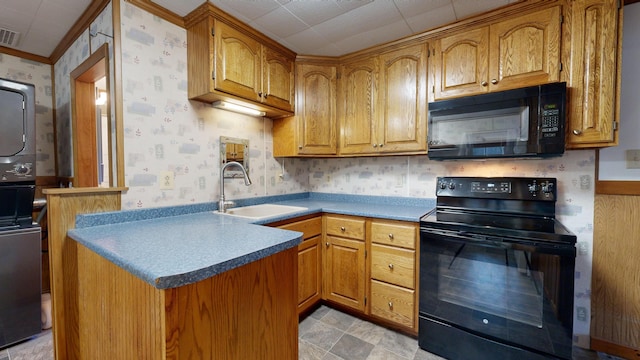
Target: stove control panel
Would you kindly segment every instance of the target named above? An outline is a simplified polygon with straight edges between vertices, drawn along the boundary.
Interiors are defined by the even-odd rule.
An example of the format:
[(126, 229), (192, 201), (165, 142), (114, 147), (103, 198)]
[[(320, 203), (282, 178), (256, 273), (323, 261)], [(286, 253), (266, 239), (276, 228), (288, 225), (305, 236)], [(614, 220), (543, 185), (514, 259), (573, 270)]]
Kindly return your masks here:
[(0, 163), (0, 183), (7, 182), (13, 182), (34, 181), (36, 177), (35, 170), (35, 156), (22, 156), (16, 161), (5, 163)]
[(439, 177), (437, 180), (436, 195), (446, 197), (486, 198), (524, 200), (545, 201), (555, 201), (556, 197), (557, 181), (555, 178), (523, 178), (517, 177), (507, 178), (457, 177)]

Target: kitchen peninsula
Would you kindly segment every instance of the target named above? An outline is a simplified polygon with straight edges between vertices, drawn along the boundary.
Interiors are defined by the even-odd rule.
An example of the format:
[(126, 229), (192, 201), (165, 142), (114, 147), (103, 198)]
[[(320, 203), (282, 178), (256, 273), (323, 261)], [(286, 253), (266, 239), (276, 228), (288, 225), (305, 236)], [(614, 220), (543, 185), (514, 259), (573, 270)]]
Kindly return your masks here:
[(253, 225), (239, 219), (215, 214), (211, 210), (179, 215), (159, 217), (152, 212), (106, 212), (98, 217), (109, 224), (83, 227), (81, 215), (68, 222), (75, 214), (119, 210), (119, 189), (56, 189), (46, 192), (50, 208), (52, 272), (58, 275), (53, 281), (54, 303), (54, 343), (56, 359), (185, 359), (189, 358), (210, 359), (297, 359), (298, 318), (296, 310), (297, 246), (301, 239), (301, 233)]

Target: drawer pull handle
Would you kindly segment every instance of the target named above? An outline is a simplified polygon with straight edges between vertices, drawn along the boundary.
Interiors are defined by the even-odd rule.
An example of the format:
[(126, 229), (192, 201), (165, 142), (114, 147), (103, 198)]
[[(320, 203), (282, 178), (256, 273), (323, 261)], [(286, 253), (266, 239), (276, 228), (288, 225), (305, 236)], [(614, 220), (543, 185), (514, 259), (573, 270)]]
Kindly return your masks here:
[(389, 309), (393, 309), (393, 303), (391, 302), (388, 303)]
[(388, 235), (390, 239), (394, 239), (394, 237), (393, 233), (389, 233), (389, 235)]
[(394, 269), (394, 265), (393, 264), (389, 264), (388, 266), (390, 270), (393, 270)]
[(345, 232), (346, 230), (347, 229), (343, 226), (340, 228), (342, 232)]

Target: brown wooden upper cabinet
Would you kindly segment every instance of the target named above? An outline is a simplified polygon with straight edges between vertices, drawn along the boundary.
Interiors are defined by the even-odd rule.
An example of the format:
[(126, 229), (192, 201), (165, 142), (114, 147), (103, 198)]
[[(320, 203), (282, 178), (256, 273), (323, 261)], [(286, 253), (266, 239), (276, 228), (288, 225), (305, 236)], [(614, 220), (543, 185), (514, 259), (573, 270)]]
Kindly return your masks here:
[(473, 29), (467, 29), (462, 32), (441, 37), (434, 42), (434, 83), (432, 88), (435, 100), (528, 86), (560, 80), (560, 66), (561, 12), (560, 6), (557, 6), (518, 16)]
[(247, 105), (259, 110), (266, 111), (268, 116), (275, 117), (290, 115), (294, 110), (294, 66), (296, 54), (279, 45), (250, 28), (226, 19), (208, 9), (209, 5), (205, 4), (186, 17), (185, 22), (187, 30), (188, 75), (189, 79), (188, 92), (190, 99), (211, 102), (218, 100), (236, 101), (248, 101)]
[(427, 105), (426, 101), (427, 73), (427, 44), (423, 42), (406, 47), (395, 49), (358, 59), (345, 61), (342, 65), (338, 96), (339, 100), (340, 155), (376, 154), (387, 153), (424, 153), (426, 149), (426, 117)]
[(296, 115), (274, 121), (273, 128), (274, 143), (273, 144), (274, 156), (324, 156), (337, 154), (337, 145), (336, 90), (337, 65), (332, 64), (310, 63), (298, 62), (296, 66)]
[(619, 100), (621, 48), (622, 10), (617, 0), (575, 0), (570, 3), (569, 17), (567, 17), (566, 36), (568, 40), (565, 46), (568, 52), (567, 56), (570, 60), (570, 70), (568, 75), (569, 97), (569, 121), (567, 125), (567, 148), (578, 148), (613, 146), (618, 145), (617, 123), (619, 116)]

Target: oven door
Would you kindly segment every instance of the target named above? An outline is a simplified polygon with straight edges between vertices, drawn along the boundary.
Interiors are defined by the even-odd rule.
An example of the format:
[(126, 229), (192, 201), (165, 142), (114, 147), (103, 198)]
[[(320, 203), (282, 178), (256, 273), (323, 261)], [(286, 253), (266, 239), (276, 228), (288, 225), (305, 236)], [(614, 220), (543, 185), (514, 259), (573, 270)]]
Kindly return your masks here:
[(549, 357), (570, 359), (572, 348), (573, 288), (575, 256), (575, 247), (571, 245), (563, 246), (544, 245), (531, 241), (513, 240), (447, 230), (432, 229), (423, 224), (421, 228), (421, 254), (419, 310), (420, 316), (419, 343), (421, 347), (450, 359), (540, 359)]

